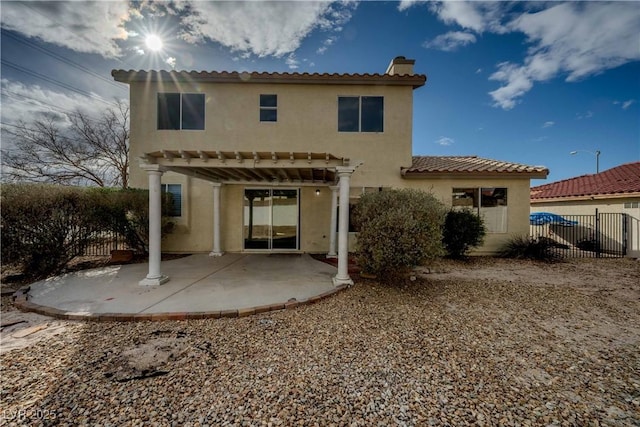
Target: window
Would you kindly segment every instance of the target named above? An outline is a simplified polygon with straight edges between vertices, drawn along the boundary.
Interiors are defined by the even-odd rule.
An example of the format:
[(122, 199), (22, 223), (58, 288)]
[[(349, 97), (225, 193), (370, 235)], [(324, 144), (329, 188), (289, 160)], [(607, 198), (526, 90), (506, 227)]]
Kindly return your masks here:
[(454, 209), (470, 208), (482, 216), (487, 232), (500, 233), (507, 232), (507, 221), (508, 217), (507, 204), (507, 188), (502, 188), (493, 187), (491, 188), (454, 188), (452, 195), (452, 205)]
[(277, 95), (273, 94), (260, 94), (260, 122), (277, 122)]
[(338, 132), (383, 132), (384, 112), (384, 98), (380, 96), (364, 96), (360, 97), (338, 97)]
[(163, 193), (171, 195), (170, 200), (170, 205), (168, 206), (166, 211), (168, 216), (175, 217), (180, 217), (182, 212), (182, 197), (181, 184), (162, 184), (161, 189)]
[(158, 94), (158, 129), (163, 130), (204, 130), (205, 101), (204, 94), (159, 93)]
[[(355, 224), (354, 218), (355, 214), (354, 212), (356, 207), (356, 203), (349, 203), (349, 210), (348, 227), (348, 231), (349, 233), (360, 232), (359, 228)], [(337, 210), (336, 223), (336, 227), (335, 231), (339, 233), (339, 215), (340, 209), (338, 205)]]
[(624, 204), (624, 208), (627, 209), (634, 209), (640, 207), (640, 202), (625, 202)]

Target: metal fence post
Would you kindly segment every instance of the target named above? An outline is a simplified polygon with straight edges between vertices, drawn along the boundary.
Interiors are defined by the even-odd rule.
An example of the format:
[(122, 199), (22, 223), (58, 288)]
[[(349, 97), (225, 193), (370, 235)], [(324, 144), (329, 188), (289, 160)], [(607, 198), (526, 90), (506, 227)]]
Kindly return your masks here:
[(595, 246), (596, 256), (597, 258), (601, 257), (600, 238), (600, 216), (597, 208), (596, 207), (595, 214)]

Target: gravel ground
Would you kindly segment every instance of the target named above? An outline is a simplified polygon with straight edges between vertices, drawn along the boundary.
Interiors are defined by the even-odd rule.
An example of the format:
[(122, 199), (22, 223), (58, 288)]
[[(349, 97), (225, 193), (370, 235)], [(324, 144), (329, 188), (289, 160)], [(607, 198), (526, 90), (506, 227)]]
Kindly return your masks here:
[(640, 425), (640, 262), (629, 260), (578, 260), (549, 266), (533, 263), (486, 259), (465, 264), (445, 263), (407, 285), (394, 288), (363, 280), (348, 290), (314, 305), (239, 319), (128, 323), (68, 323), (64, 333), (0, 355), (2, 386), (1, 425), (155, 425), (159, 426), (292, 425), (380, 426), (397, 425), (508, 425), (625, 426)]

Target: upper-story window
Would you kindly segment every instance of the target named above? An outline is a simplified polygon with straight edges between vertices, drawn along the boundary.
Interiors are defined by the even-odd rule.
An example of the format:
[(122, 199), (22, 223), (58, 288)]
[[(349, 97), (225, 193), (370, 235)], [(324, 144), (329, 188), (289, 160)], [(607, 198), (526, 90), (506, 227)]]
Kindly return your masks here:
[(383, 132), (384, 114), (384, 98), (380, 96), (342, 96), (338, 98), (338, 132)]
[(163, 130), (204, 130), (205, 102), (204, 94), (170, 93), (158, 93), (158, 129)]
[(273, 94), (260, 94), (260, 122), (277, 122), (277, 95)]

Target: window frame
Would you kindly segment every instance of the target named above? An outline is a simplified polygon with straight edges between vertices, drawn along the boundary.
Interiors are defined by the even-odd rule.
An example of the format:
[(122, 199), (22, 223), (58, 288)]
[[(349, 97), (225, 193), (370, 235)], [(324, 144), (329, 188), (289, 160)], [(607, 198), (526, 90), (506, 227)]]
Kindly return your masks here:
[[(181, 218), (183, 215), (183, 197), (182, 184), (176, 183), (161, 183), (161, 194), (167, 194), (167, 193), (172, 195), (172, 204), (176, 203), (173, 192), (169, 191), (170, 186), (179, 187), (179, 201), (178, 199), (179, 206), (177, 207), (172, 205), (168, 210), (169, 216), (173, 218)], [(175, 215), (173, 214), (179, 210), (179, 214)]]
[[(278, 120), (278, 94), (259, 94), (259, 121), (262, 123), (276, 123)], [(275, 105), (263, 105), (263, 97), (270, 97), (274, 97), (275, 101)], [(274, 120), (269, 120), (266, 116), (263, 119), (263, 113), (274, 113)], [(265, 104), (269, 104), (266, 101)]]
[[(338, 95), (338, 120), (337, 127), (339, 133), (384, 133), (384, 96), (380, 95)], [(353, 105), (342, 105), (343, 100), (351, 100), (352, 103), (357, 98), (357, 123), (355, 128), (346, 128), (345, 125), (355, 121), (353, 117), (346, 116), (354, 116)], [(378, 100), (380, 108), (375, 110), (367, 110), (372, 105), (366, 105), (369, 100)], [(375, 114), (381, 116), (372, 121), (368, 115), (365, 119), (365, 114)], [(367, 124), (366, 129), (364, 128), (363, 123)], [(364, 106), (362, 101), (365, 100)]]
[[(156, 106), (157, 108), (157, 118), (156, 129), (160, 131), (168, 130), (191, 131), (204, 131), (206, 127), (205, 125), (206, 119), (206, 103), (205, 94), (200, 92), (157, 92)], [(179, 99), (178, 119), (177, 121), (178, 127), (161, 127), (161, 96), (178, 95)], [(201, 100), (202, 115), (195, 120), (197, 122), (201, 122), (201, 127), (184, 127), (184, 119), (185, 111), (191, 110), (185, 108), (185, 97), (191, 97), (194, 96), (198, 96)], [(171, 117), (168, 117), (168, 121), (173, 124)]]
[[(508, 233), (508, 209), (509, 205), (508, 200), (508, 187), (472, 187), (452, 187), (452, 209), (470, 209), (478, 215), (482, 217), (487, 233), (498, 234)], [(489, 212), (489, 209), (499, 208), (497, 207), (505, 207), (505, 214), (504, 227), (499, 229), (489, 225), (486, 220), (485, 214)], [(495, 197), (496, 203), (488, 206), (483, 206), (483, 199), (490, 196), (483, 194), (490, 190), (496, 195), (497, 190), (502, 190), (502, 197)], [(456, 203), (456, 200), (468, 199), (472, 200), (472, 204), (464, 203), (466, 204)], [(463, 194), (472, 195), (471, 197), (461, 197), (456, 199), (456, 196), (462, 196)], [(500, 204), (499, 200), (504, 200), (504, 204)]]

